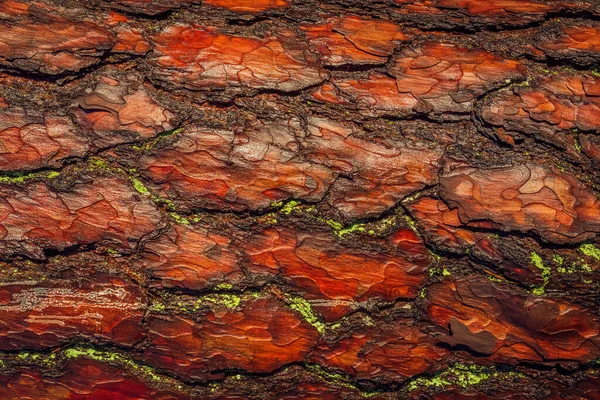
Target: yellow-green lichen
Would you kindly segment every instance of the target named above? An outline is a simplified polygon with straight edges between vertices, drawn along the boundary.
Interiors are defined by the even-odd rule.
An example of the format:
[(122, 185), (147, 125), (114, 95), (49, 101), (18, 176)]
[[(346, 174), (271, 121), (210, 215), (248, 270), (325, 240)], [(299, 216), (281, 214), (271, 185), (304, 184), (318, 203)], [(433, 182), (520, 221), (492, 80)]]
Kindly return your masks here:
[(334, 232), (338, 237), (342, 238), (347, 234), (349, 234), (357, 232), (365, 232), (366, 230), (363, 224), (354, 224), (347, 228), (343, 228), (338, 230), (334, 230)]
[(112, 256), (118, 255), (120, 253), (116, 250), (111, 248), (107, 248), (106, 251), (106, 253)]
[(133, 145), (132, 148), (137, 151), (149, 151), (153, 149), (158, 143), (168, 137), (176, 135), (180, 133), (184, 130), (184, 127), (181, 127), (171, 130), (159, 133), (157, 136), (140, 145)]
[(106, 170), (110, 169), (109, 165), (108, 164), (104, 159), (97, 157), (91, 157), (88, 162), (92, 170), (93, 169), (101, 169)]
[(221, 283), (216, 286), (216, 289), (225, 290), (229, 290), (233, 288), (233, 285), (232, 285), (228, 283)]
[(137, 364), (128, 356), (119, 353), (94, 349), (89, 347), (73, 347), (65, 350), (64, 353), (65, 357), (69, 359), (74, 359), (83, 357), (102, 362), (115, 363), (144, 375), (149, 381), (159, 382), (167, 380), (170, 381), (173, 379), (156, 374), (152, 368), (144, 365)]
[(372, 397), (378, 394), (378, 392), (366, 392), (359, 389), (349, 378), (337, 373), (330, 372), (321, 366), (317, 364), (307, 364), (306, 367), (307, 370), (317, 375), (326, 382), (345, 387), (357, 390), (361, 393), (361, 396), (367, 398)]
[(197, 306), (203, 302), (209, 302), (218, 305), (223, 305), (228, 308), (233, 309), (237, 308), (240, 304), (242, 300), (240, 296), (232, 294), (220, 293), (216, 293), (214, 294), (210, 294), (202, 297), (198, 301)]
[(531, 290), (534, 295), (543, 295), (545, 292), (545, 288), (549, 282), (550, 276), (551, 276), (551, 272), (550, 268), (544, 265), (543, 260), (536, 252), (531, 252), (531, 262), (534, 266), (542, 271), (541, 273), (544, 283), (540, 286), (536, 287)]
[(12, 175), (0, 176), (0, 183), (13, 184), (22, 184), (28, 181), (36, 178), (39, 177), (39, 174), (32, 173), (29, 173), (25, 174), (16, 174)]
[(406, 387), (409, 392), (424, 387), (435, 387), (441, 389), (452, 386), (456, 387), (465, 388), (476, 385), (493, 378), (501, 378), (503, 379), (520, 377), (520, 374), (513, 372), (501, 372), (493, 368), (475, 365), (455, 364), (445, 370), (432, 376), (426, 377), (419, 377), (412, 380)]
[[(37, 365), (55, 369), (60, 367), (59, 360), (70, 359), (88, 358), (99, 362), (106, 363), (116, 364), (134, 373), (142, 376), (148, 381), (152, 383), (168, 384), (173, 387), (183, 388), (181, 383), (172, 378), (157, 374), (151, 367), (139, 364), (135, 362), (127, 355), (116, 352), (104, 350), (100, 350), (87, 346), (75, 346), (48, 354), (42, 353), (38, 353), (22, 352), (14, 356), (13, 362), (24, 365)], [(0, 359), (0, 365), (4, 366), (6, 361)]]
[(418, 233), (418, 232), (415, 221), (409, 216), (408, 215), (404, 215), (404, 218), (409, 228), (413, 230), (414, 232)]
[(564, 262), (564, 257), (558, 254), (554, 254), (553, 257), (553, 262), (559, 266), (562, 266)]
[(334, 220), (330, 219), (326, 220), (323, 221), (328, 224), (334, 231), (339, 231), (343, 229), (343, 225), (340, 223)]
[(187, 218), (182, 216), (177, 213), (173, 212), (170, 212), (169, 214), (175, 221), (176, 222), (183, 225), (190, 225), (190, 221)]
[(141, 194), (145, 195), (149, 195), (150, 194), (148, 189), (147, 188), (141, 181), (133, 177), (130, 177), (130, 179), (133, 185), (135, 190)]
[(157, 302), (153, 303), (149, 306), (150, 311), (162, 312), (166, 310), (166, 306), (163, 303)]
[(313, 310), (309, 302), (301, 297), (297, 297), (287, 296), (287, 300), (291, 309), (299, 313), (303, 318), (306, 321), (311, 325), (316, 328), (319, 333), (324, 334), (327, 328), (326, 324), (321, 321), (318, 316)]
[(279, 212), (285, 215), (288, 215), (295, 211), (300, 211), (298, 206), (302, 205), (301, 204), (300, 202), (292, 200), (292, 201), (287, 202), (284, 206), (280, 208)]
[(430, 268), (429, 271), (429, 276), (442, 276), (446, 277), (451, 275), (451, 272), (445, 268), (443, 267), (439, 267), (441, 268)]
[(582, 244), (579, 248), (580, 252), (589, 257), (593, 257), (596, 261), (600, 261), (600, 249), (599, 249), (592, 244), (588, 243), (586, 244)]

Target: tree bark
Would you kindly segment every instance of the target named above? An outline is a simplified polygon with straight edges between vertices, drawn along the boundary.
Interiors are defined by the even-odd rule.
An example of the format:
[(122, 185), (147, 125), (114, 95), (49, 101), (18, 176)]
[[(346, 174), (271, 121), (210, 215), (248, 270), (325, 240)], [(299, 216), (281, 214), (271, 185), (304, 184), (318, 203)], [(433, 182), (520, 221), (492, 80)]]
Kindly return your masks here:
[(324, 0), (39, 0), (3, 0), (0, 8), (0, 399), (50, 399), (362, 399), (600, 399), (600, 321), (598, 288), (600, 273), (600, 7), (596, 0)]

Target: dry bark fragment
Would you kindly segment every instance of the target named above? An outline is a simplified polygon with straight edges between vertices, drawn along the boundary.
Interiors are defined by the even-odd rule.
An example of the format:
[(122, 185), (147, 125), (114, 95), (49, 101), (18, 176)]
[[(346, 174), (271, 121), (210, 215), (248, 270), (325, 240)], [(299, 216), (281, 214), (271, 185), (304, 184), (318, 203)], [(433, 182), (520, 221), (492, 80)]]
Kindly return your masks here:
[(12, 171), (33, 170), (44, 167), (58, 167), (62, 165), (62, 161), (69, 157), (82, 157), (90, 150), (89, 145), (86, 139), (78, 134), (77, 129), (69, 118), (60, 116), (43, 115), (35, 111), (17, 107), (0, 108), (0, 171)]
[(133, 188), (121, 178), (97, 177), (87, 183), (76, 184), (68, 191), (54, 191), (46, 182), (36, 181), (25, 186), (0, 184), (0, 254), (6, 256), (20, 253), (37, 258), (43, 258), (43, 249), (64, 249), (72, 246), (102, 243), (128, 251), (132, 249), (143, 236), (153, 231), (160, 220), (160, 215), (148, 199), (138, 197)]
[(439, 166), (438, 162), (442, 155), (442, 148), (430, 147), (373, 138), (365, 139), (357, 137), (354, 132), (333, 121), (323, 119), (309, 118), (308, 135), (303, 143), (308, 153), (307, 158), (315, 163), (323, 164), (342, 176), (333, 183), (329, 192), (329, 204), (347, 218), (353, 219), (377, 216), (394, 207), (396, 203), (415, 191), (436, 183)]
[(447, 330), (448, 335), (440, 337), (441, 341), (454, 346), (463, 346), (494, 361), (508, 363), (570, 360), (584, 362), (597, 358), (600, 353), (600, 326), (596, 317), (591, 314), (590, 310), (562, 301), (548, 298), (527, 296), (505, 284), (494, 283), (482, 276), (475, 276), (453, 281), (447, 281), (432, 285), (428, 290), (427, 310), (431, 321)]
[(440, 195), (448, 204), (450, 208), (457, 208), (460, 224), (487, 228), (534, 233), (553, 243), (577, 243), (595, 237), (600, 231), (600, 202), (595, 194), (574, 176), (545, 168), (539, 165), (528, 164), (502, 168), (480, 169), (469, 167), (459, 167), (444, 174), (440, 179)]
[(428, 42), (415, 49), (408, 48), (399, 53), (388, 70), (396, 77), (399, 93), (408, 93), (420, 102), (415, 110), (422, 112), (432, 112), (436, 114), (447, 113), (467, 113), (472, 111), (475, 99), (491, 89), (500, 86), (508, 80), (524, 78), (526, 69), (516, 60), (506, 60), (484, 51), (463, 48), (450, 44)]
[(131, 13), (142, 14), (153, 16), (173, 10), (178, 8), (196, 4), (201, 4), (201, 0), (100, 0), (105, 6)]
[(544, 19), (549, 14), (566, 10), (574, 12), (581, 11), (600, 12), (598, 6), (592, 1), (585, 1), (577, 2), (558, 0), (489, 0), (485, 1), (475, 0), (393, 0), (399, 9), (394, 11), (399, 18), (413, 21), (426, 26), (434, 26), (442, 28), (459, 27), (464, 27), (472, 29), (489, 26), (496, 27), (524, 26)]
[(574, 130), (580, 130), (584, 132), (596, 133), (600, 132), (600, 81), (591, 75), (569, 74), (540, 77), (529, 86), (514, 86), (509, 90), (496, 93), (487, 100), (480, 111), (482, 119), (493, 126), (493, 132), (502, 140), (513, 145), (520, 138), (521, 134), (530, 135), (568, 150), (573, 154), (577, 154), (577, 148), (573, 137), (568, 134)]
[(202, 4), (224, 8), (231, 11), (239, 13), (256, 13), (269, 10), (288, 7), (290, 3), (286, 0), (205, 0)]
[(327, 77), (327, 73), (316, 63), (315, 56), (308, 52), (305, 45), (289, 31), (280, 32), (275, 36), (262, 39), (224, 34), (213, 28), (204, 28), (199, 26), (173, 25), (151, 38), (154, 45), (151, 61), (157, 79), (191, 90), (223, 90), (229, 88), (266, 89), (287, 92), (293, 92), (320, 83)]
[(22, 3), (16, 2), (4, 2), (3, 7), (6, 7), (9, 16), (23, 18), (17, 23), (9, 20), (0, 24), (3, 34), (0, 40), (0, 66), (22, 70), (28, 72), (38, 72), (46, 74), (60, 74), (79, 71), (84, 68), (97, 64), (105, 53), (110, 50), (115, 42), (114, 36), (109, 30), (90, 21), (84, 21), (72, 20), (56, 14), (50, 10), (44, 10), (36, 13), (36, 19), (29, 18), (31, 10)]
[(84, 132), (91, 140), (96, 149), (118, 144), (151, 138), (162, 132), (171, 130), (175, 128), (176, 115), (153, 99), (148, 91), (143, 85), (139, 76), (132, 74), (119, 79), (101, 75), (96, 77), (93, 88), (88, 88), (75, 100), (78, 108), (74, 110), (77, 122)]
[(411, 193), (437, 181), (438, 161), (442, 154), (442, 148), (383, 140), (369, 140), (356, 137), (356, 132), (333, 121), (319, 118), (308, 118), (308, 135), (297, 118), (267, 123), (256, 121), (232, 131), (218, 130), (207, 131), (203, 128), (189, 127), (171, 144), (153, 153), (142, 156), (138, 164), (143, 174), (161, 187), (175, 203), (188, 209), (202, 208), (244, 210), (254, 210), (266, 208), (274, 202), (291, 198), (318, 203), (329, 190), (329, 204), (348, 219), (377, 216), (395, 206), (397, 202)]
[(131, 400), (143, 398), (150, 398), (160, 400), (185, 399), (190, 398), (179, 391), (168, 388), (158, 389), (138, 378), (131, 376), (121, 368), (97, 361), (82, 358), (69, 361), (64, 368), (64, 373), (57, 377), (46, 376), (30, 368), (22, 368), (15, 374), (0, 376), (0, 397), (7, 400), (15, 400), (27, 398), (46, 399), (80, 400), (89, 399), (116, 399)]
[(427, 243), (442, 251), (447, 251), (460, 254), (467, 254), (476, 259), (492, 265), (498, 270), (513, 279), (520, 282), (533, 285), (543, 285), (542, 271), (531, 263), (531, 247), (538, 251), (538, 247), (526, 240), (502, 241), (496, 235), (475, 230), (470, 230), (461, 224), (458, 209), (451, 209), (441, 200), (424, 196), (407, 206)]
[(95, 275), (90, 281), (80, 282), (73, 280), (54, 280), (5, 283), (0, 286), (0, 318), (0, 350), (39, 349), (55, 346), (73, 339), (88, 338), (106, 341), (121, 345), (131, 346), (143, 337), (141, 324), (146, 306), (145, 294), (138, 286), (114, 277), (103, 275)]
[(435, 345), (431, 337), (405, 321), (397, 320), (392, 323), (377, 321), (373, 326), (354, 329), (352, 333), (332, 344), (321, 343), (310, 355), (310, 360), (330, 369), (338, 369), (349, 375), (361, 380), (377, 380), (385, 383), (402, 382), (414, 376), (435, 371), (442, 364), (449, 351)]
[(231, 238), (201, 227), (193, 227), (182, 225), (175, 225), (157, 239), (146, 243), (140, 257), (139, 261), (142, 265), (156, 281), (152, 286), (161, 287), (180, 287), (197, 290), (209, 287), (212, 282), (235, 281), (235, 277), (241, 274), (239, 265), (240, 255), (233, 243)]
[[(338, 66), (349, 64), (362, 65), (384, 64), (392, 54), (397, 44), (409, 39), (401, 30), (399, 26), (391, 22), (365, 19), (355, 16), (330, 19), (323, 24), (306, 24), (302, 26), (312, 46), (321, 56), (323, 65)], [(377, 32), (376, 36), (371, 33)]]
[(405, 117), (420, 113), (451, 119), (459, 118), (460, 114), (467, 114), (473, 111), (475, 100), (488, 91), (500, 86), (513, 79), (521, 79), (525, 77), (525, 68), (517, 60), (506, 60), (485, 51), (465, 48), (449, 43), (426, 42), (416, 47), (404, 48), (393, 59), (388, 69), (395, 80), (381, 74), (370, 74), (367, 79), (335, 78), (316, 93), (315, 98), (322, 101), (358, 108), (374, 115), (391, 115)]
[(581, 65), (588, 65), (597, 62), (600, 58), (600, 27), (593, 25), (580, 24), (574, 25), (560, 25), (556, 28), (556, 32), (552, 36), (544, 38), (535, 46), (540, 50), (548, 57), (553, 59), (568, 60), (573, 61)]
[(290, 198), (302, 199), (308, 201), (320, 201), (334, 178), (333, 172), (323, 166), (311, 163), (299, 157), (299, 121), (295, 119), (274, 123), (257, 122), (243, 131), (211, 130), (189, 127), (177, 139), (173, 144), (156, 152), (142, 157), (140, 163), (141, 172), (163, 188), (176, 204), (183, 204), (193, 209), (198, 207), (214, 209), (254, 210), (268, 207), (272, 202)]
[(302, 361), (314, 345), (318, 336), (317, 330), (273, 298), (257, 298), (246, 301), (238, 308), (234, 309), (223, 307), (208, 311), (198, 320), (179, 315), (149, 315), (146, 324), (151, 345), (144, 353), (144, 360), (157, 366), (166, 369), (187, 380), (201, 380), (220, 377), (224, 369), (238, 369), (253, 373), (269, 373), (287, 364)]
[(248, 263), (247, 267), (251, 272), (281, 276), (291, 281), (293, 285), (304, 292), (302, 296), (309, 300), (326, 320), (332, 321), (357, 308), (360, 303), (371, 300), (394, 301), (399, 298), (414, 298), (425, 283), (428, 275), (427, 269), (431, 261), (430, 257), (420, 238), (412, 230), (404, 229), (398, 230), (393, 236), (394, 248), (390, 249), (390, 254), (347, 247), (336, 241), (330, 232), (319, 232), (280, 228), (269, 228), (244, 240), (244, 250)]

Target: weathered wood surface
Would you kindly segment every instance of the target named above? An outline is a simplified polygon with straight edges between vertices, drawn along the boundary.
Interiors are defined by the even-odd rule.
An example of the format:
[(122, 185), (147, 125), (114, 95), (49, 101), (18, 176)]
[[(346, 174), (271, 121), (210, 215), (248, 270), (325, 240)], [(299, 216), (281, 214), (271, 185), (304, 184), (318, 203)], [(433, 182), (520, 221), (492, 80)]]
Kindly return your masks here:
[(600, 399), (600, 4), (594, 0), (204, 0), (0, 0), (0, 398), (9, 399)]

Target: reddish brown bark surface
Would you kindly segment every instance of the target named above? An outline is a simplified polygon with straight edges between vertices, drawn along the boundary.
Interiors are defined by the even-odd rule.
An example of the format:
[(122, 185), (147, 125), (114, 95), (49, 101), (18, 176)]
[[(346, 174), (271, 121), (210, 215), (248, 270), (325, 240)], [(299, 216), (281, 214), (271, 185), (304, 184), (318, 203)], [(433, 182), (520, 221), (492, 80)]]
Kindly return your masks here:
[(600, 7), (595, 0), (306, 0), (60, 0), (0, 0), (0, 399), (600, 399), (600, 270)]

